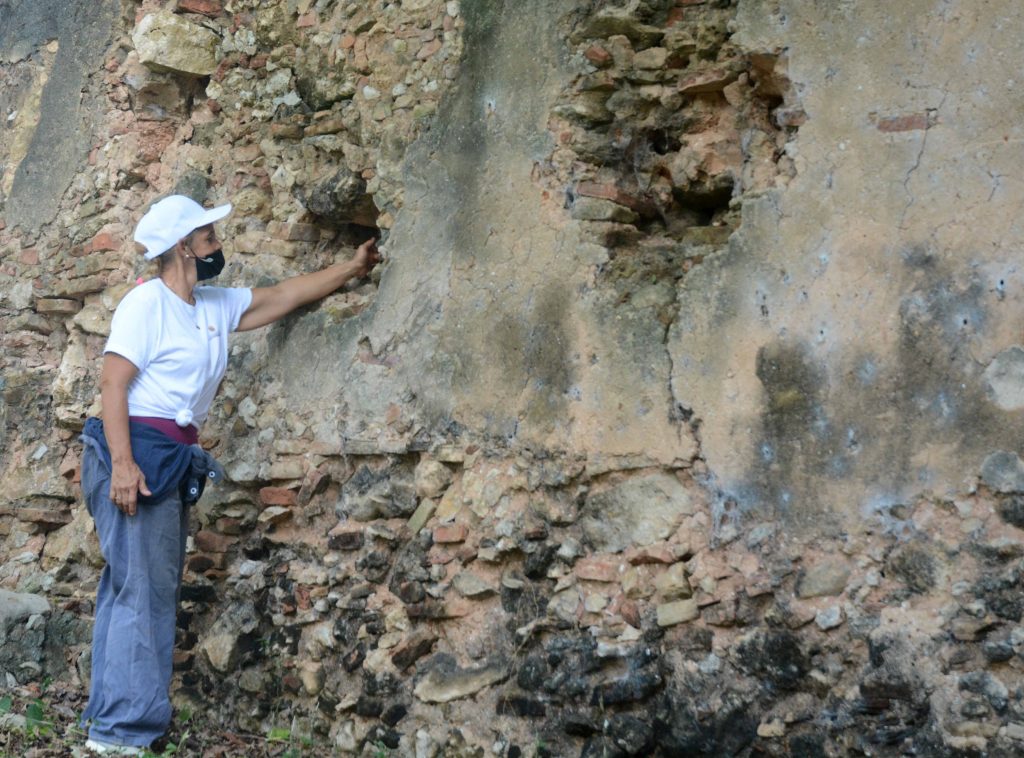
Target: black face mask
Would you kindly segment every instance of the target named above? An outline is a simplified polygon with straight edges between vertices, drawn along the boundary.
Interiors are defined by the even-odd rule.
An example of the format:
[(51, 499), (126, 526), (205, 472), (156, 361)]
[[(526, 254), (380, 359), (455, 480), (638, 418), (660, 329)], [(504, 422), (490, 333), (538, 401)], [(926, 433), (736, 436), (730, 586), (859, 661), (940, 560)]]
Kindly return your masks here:
[(201, 281), (206, 280), (216, 277), (223, 269), (225, 265), (225, 259), (222, 251), (218, 250), (205, 258), (196, 257), (197, 280)]

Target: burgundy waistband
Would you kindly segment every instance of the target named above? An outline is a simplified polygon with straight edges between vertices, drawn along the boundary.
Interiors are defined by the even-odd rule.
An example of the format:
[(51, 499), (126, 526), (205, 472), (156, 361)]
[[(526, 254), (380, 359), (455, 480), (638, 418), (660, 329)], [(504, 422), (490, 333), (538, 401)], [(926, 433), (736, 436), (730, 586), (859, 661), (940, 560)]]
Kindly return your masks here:
[(155, 417), (129, 416), (130, 420), (148, 425), (162, 432), (174, 440), (180, 443), (189, 445), (198, 444), (199, 438), (197, 427), (190, 425), (183, 427), (178, 426), (174, 420)]

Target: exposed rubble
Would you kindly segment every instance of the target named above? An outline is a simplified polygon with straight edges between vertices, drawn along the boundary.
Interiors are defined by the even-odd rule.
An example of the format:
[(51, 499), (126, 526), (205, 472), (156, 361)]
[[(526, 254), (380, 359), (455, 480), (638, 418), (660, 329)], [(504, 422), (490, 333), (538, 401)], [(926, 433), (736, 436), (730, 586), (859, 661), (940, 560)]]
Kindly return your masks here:
[[(1021, 351), (1013, 322), (992, 303), (1016, 304), (1018, 278), (999, 257), (1021, 237), (1015, 220), (1001, 224), (991, 255), (956, 269), (947, 234), (969, 242), (972, 218), (913, 249), (911, 231), (938, 225), (919, 208), (954, 191), (917, 184), (942, 170), (926, 156), (971, 98), (963, 82), (916, 90), (910, 48), (876, 60), (847, 48), (888, 32), (886, 2), (828, 11), (807, 0), (526, 0), (513, 4), (451, 0), (126, 0), (64, 3), (96, 18), (81, 34), (93, 45), (69, 62), (74, 31), (41, 18), (50, 1), (13, 3), (20, 26), (0, 19), (0, 603), (0, 694), (51, 678), (85, 688), (93, 597), (102, 558), (78, 489), (78, 430), (99, 409), (98, 367), (113, 308), (147, 270), (131, 246), (132, 227), (149, 201), (172, 191), (236, 206), (225, 224), (226, 285), (259, 286), (345, 256), (369, 234), (381, 234), (387, 261), (371, 278), (261, 332), (236, 335), (227, 377), (201, 439), (228, 471), (194, 509), (174, 663), (175, 704), (257, 735), (284, 729), (322, 754), (437, 756), (1012, 755), (1024, 751), (1024, 467), (1013, 443), (1021, 426)], [(906, 106), (851, 115), (823, 89), (833, 78), (852, 90), (847, 65), (870, 77), (906, 77)], [(840, 183), (886, 184), (876, 201), (900, 217), (847, 221), (841, 202), (819, 197)], [(826, 271), (840, 249), (887, 248), (897, 273), (850, 263), (840, 281)], [(905, 12), (990, 24), (1010, 0), (987, 9), (912, 1)], [(875, 177), (848, 165), (847, 130), (891, 156)], [(802, 24), (845, 46), (828, 71), (811, 70), (823, 46)], [(49, 136), (60, 164), (42, 191), (31, 185), (48, 161), (38, 144)], [(983, 153), (1019, 139), (1011, 127), (971, 144)], [(990, 202), (1004, 203), (1010, 169), (986, 179)], [(83, 133), (65, 138), (53, 124), (72, 113)], [(780, 306), (767, 295), (797, 278), (801, 286)], [(896, 309), (843, 300), (855, 288)], [(816, 351), (833, 342), (854, 346), (837, 358)], [(853, 326), (822, 326), (832, 308)], [(71, 105), (53, 79), (78, 87)], [(1015, 50), (999, 31), (987, 48)]]

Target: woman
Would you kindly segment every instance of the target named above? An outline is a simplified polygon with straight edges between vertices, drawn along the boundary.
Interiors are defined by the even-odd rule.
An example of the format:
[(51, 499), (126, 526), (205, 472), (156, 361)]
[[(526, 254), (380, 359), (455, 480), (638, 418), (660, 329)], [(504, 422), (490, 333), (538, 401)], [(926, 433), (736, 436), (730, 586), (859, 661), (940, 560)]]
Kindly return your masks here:
[(227, 334), (268, 325), (297, 308), (329, 294), (354, 278), (365, 276), (380, 259), (372, 239), (359, 247), (353, 259), (264, 288), (197, 287), (198, 282), (218, 275), (225, 262), (212, 224), (231, 212), (231, 204), (208, 210), (185, 196), (171, 196), (155, 203), (139, 222), (133, 238), (146, 249), (145, 258), (158, 260), (159, 276), (129, 292), (117, 308), (105, 349), (101, 380), (103, 420), (89, 419), (83, 431), (82, 487), (88, 509), (94, 519), (106, 565), (97, 592), (89, 704), (81, 720), (91, 722), (86, 747), (98, 753), (136, 754), (165, 732), (172, 716), (169, 695), (177, 602), (183, 566), (189, 505), (197, 500), (207, 479), (220, 477), (220, 466), (197, 445), (199, 428), (206, 417), (227, 365)]

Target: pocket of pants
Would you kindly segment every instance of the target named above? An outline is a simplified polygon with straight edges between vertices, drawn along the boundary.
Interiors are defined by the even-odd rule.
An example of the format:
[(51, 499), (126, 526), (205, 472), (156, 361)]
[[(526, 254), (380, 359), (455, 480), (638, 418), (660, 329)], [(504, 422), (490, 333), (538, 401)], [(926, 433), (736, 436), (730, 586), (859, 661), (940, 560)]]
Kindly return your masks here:
[(81, 486), (86, 507), (90, 515), (94, 515), (94, 505), (98, 498), (109, 498), (110, 477), (98, 455), (92, 447), (87, 445), (83, 453), (82, 459)]

